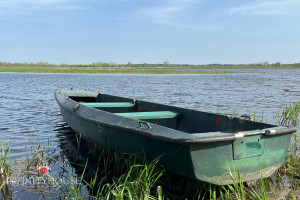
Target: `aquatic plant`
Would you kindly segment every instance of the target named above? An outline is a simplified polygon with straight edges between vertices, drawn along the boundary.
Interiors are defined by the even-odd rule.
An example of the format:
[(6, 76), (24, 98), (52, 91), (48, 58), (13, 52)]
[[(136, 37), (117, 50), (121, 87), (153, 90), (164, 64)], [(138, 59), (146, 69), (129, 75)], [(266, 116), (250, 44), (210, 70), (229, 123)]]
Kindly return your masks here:
[[(92, 150), (97, 152), (96, 155), (99, 155), (99, 151), (104, 151), (103, 157), (99, 161), (97, 170), (95, 176), (89, 179), (89, 183), (86, 178), (83, 182), (91, 192), (93, 197), (101, 199), (161, 199), (165, 198), (170, 199), (208, 199), (267, 199), (267, 190), (264, 183), (264, 179), (261, 178), (260, 183), (261, 187), (259, 191), (256, 190), (257, 188), (246, 187), (239, 171), (239, 169), (235, 175), (235, 172), (228, 171), (228, 176), (230, 176), (233, 183), (232, 185), (220, 186), (212, 185), (182, 177), (163, 170), (157, 165), (158, 159), (147, 164), (136, 164), (142, 161), (135, 154), (130, 159), (127, 155), (117, 151), (113, 152), (107, 146), (103, 148), (95, 145)], [(105, 171), (110, 175), (105, 175), (107, 183), (103, 182), (98, 173), (105, 166), (109, 168), (114, 165), (113, 162), (119, 162), (119, 160), (125, 161), (127, 166), (122, 167), (115, 171)], [(115, 155), (118, 159), (102, 159), (108, 156), (112, 156)], [(273, 197), (276, 197), (275, 192), (273, 192)], [(238, 181), (236, 181), (234, 177), (238, 177)], [(87, 149), (91, 149), (90, 145)], [(273, 191), (273, 187), (269, 186)], [(94, 143), (89, 144), (94, 146)], [(119, 175), (121, 171), (123, 174)], [(96, 148), (100, 148), (97, 151)]]
[(48, 144), (47, 148), (42, 147), (38, 138), (37, 137), (36, 142), (34, 148), (34, 153), (31, 158), (27, 160), (27, 168), (26, 166), (25, 171), (31, 171), (36, 169), (41, 166), (47, 166), (46, 158), (46, 154), (48, 151), (50, 146), (50, 142), (48, 139)]
[(262, 114), (260, 116), (258, 115), (257, 114), (255, 111), (251, 117), (252, 122), (253, 121), (262, 123), (264, 120), (264, 112), (262, 112)]
[[(70, 181), (70, 185), (66, 188), (61, 187), (63, 198), (72, 199), (84, 199), (88, 198), (103, 199), (186, 199), (184, 198), (194, 199), (268, 199), (267, 190), (263, 177), (260, 181), (260, 189), (245, 186), (244, 182), (239, 171), (237, 173), (228, 171), (228, 175), (230, 176), (233, 183), (232, 185), (220, 186), (211, 185), (196, 181), (187, 179), (177, 175), (166, 172), (158, 165), (159, 158), (149, 163), (136, 155), (129, 155), (116, 151), (112, 151), (106, 146), (99, 147), (92, 143), (86, 144), (87, 141), (81, 140), (79, 150), (84, 151), (89, 149), (98, 155), (101, 155), (98, 160), (95, 174), (91, 176), (87, 174), (88, 161), (85, 165), (78, 180), (66, 167), (66, 163), (62, 163)], [(42, 148), (37, 142), (36, 144), (33, 158), (40, 160), (44, 158), (47, 163), (48, 156), (39, 156), (36, 154), (46, 154), (49, 148)], [(294, 187), (292, 196), (297, 197), (297, 191), (300, 188)], [(9, 155), (8, 150), (4, 148), (4, 155)], [(90, 195), (83, 191), (87, 189), (90, 191)], [(277, 198), (272, 187), (273, 197)], [(58, 184), (51, 187), (60, 188)], [(126, 164), (118, 166), (122, 162)], [(238, 181), (234, 178), (238, 176)], [(104, 168), (105, 174), (102, 173)]]
[(12, 175), (13, 170), (12, 168), (10, 152), (11, 150), (9, 142), (7, 146), (4, 145), (4, 144), (2, 140), (1, 139), (1, 144), (2, 154), (0, 160), (0, 182), (1, 184), (0, 189), (2, 189), (5, 185), (9, 184), (11, 175)]
[(88, 161), (87, 161), (83, 171), (80, 177), (79, 182), (76, 181), (72, 174), (68, 171), (66, 167), (65, 166), (65, 171), (68, 173), (70, 182), (69, 188), (68, 195), (71, 199), (82, 200), (86, 198), (84, 197), (86, 196), (82, 195), (82, 190), (88, 185), (84, 185), (82, 186), (81, 184), (83, 181), (86, 168)]
[(76, 140), (78, 152), (80, 150), (81, 136), (81, 135), (80, 133), (78, 137), (78, 134), (76, 134)]
[(11, 161), (10, 150), (11, 152), (10, 144), (5, 145), (1, 139), (1, 144), (2, 154), (0, 158), (0, 190), (2, 199), (10, 199), (12, 198), (12, 194), (11, 185), (10, 186), (11, 181), (10, 179), (14, 170), (15, 170), (16, 165), (15, 167), (11, 162)]
[(294, 125), (292, 126), (297, 126), (297, 124), (299, 124), (300, 105), (300, 100), (297, 102), (296, 102), (288, 104), (283, 104), (280, 108), (276, 113), (275, 116), (278, 121), (279, 124), (285, 126)]
[[(294, 134), (292, 139), (293, 145), (292, 145), (286, 158), (286, 161), (279, 171), (284, 174), (288, 174), (292, 177), (291, 180), (292, 183), (296, 183), (294, 181), (294, 177), (300, 177), (300, 155), (299, 150), (300, 138), (299, 140), (297, 134)], [(297, 187), (295, 187), (293, 188), (297, 190)]]
[(107, 188), (104, 189), (105, 193), (99, 195), (107, 199), (112, 199), (110, 198), (117, 199), (156, 199), (156, 197), (152, 195), (154, 187), (156, 189), (157, 195), (159, 199), (163, 199), (161, 186), (156, 186), (157, 182), (164, 172), (155, 168), (156, 164), (157, 164), (158, 160), (154, 160), (149, 164), (139, 165), (135, 165), (131, 166), (128, 172), (117, 179), (114, 180), (112, 184), (107, 184), (103, 186)]

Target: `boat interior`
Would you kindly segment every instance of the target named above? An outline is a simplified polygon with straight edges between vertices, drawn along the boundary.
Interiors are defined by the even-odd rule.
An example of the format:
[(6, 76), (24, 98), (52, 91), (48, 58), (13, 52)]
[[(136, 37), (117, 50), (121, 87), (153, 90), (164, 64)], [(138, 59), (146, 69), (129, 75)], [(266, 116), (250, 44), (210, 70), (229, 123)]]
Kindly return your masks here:
[(234, 133), (242, 131), (260, 130), (267, 128), (274, 127), (273, 125), (256, 122), (250, 120), (218, 114), (211, 113), (188, 109), (160, 104), (121, 97), (103, 94), (100, 94), (96, 97), (68, 96), (73, 100), (80, 103), (82, 105), (112, 113), (121, 116), (138, 120), (140, 120), (170, 128), (192, 134), (199, 133), (215, 132)]

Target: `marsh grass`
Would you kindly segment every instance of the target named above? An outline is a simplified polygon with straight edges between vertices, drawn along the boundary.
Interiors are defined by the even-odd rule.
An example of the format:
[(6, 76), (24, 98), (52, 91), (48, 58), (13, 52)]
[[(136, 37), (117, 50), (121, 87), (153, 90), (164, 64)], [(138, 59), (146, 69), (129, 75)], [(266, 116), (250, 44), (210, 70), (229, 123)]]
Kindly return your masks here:
[[(231, 199), (242, 199), (240, 200), (253, 199), (264, 200), (271, 196), (276, 199), (276, 196), (274, 190), (270, 184), (266, 187), (264, 180), (261, 176), (260, 184), (260, 188), (253, 188), (245, 185), (239, 170), (235, 172), (228, 171), (228, 176), (232, 179), (233, 185), (217, 186), (189, 179), (167, 172), (158, 164), (159, 158), (151, 162), (148, 162), (135, 155), (130, 156), (121, 152), (110, 150), (109, 146), (104, 147), (94, 146), (94, 142), (88, 144), (87, 148), (92, 150), (93, 152), (97, 152), (96, 155), (101, 155), (101, 159), (97, 163), (96, 175), (91, 177), (85, 176), (83, 181), (89, 190), (93, 198), (100, 199), (220, 199), (224, 200)], [(118, 165), (121, 160), (125, 161), (127, 165), (119, 166)], [(99, 175), (100, 170), (104, 171), (105, 178)], [(118, 170), (112, 170), (111, 167), (116, 167)], [(272, 191), (270, 192), (266, 192), (268, 187)], [(85, 139), (80, 143), (84, 145)], [(101, 153), (98, 151), (104, 151)]]
[[(66, 164), (62, 162), (64, 171), (67, 173), (70, 183), (67, 187), (62, 187), (58, 184), (50, 187), (60, 188), (61, 192), (61, 198), (66, 199), (154, 199), (219, 199), (223, 200), (232, 199), (241, 199), (239, 200), (253, 199), (264, 200), (271, 196), (276, 199), (275, 193), (271, 185), (266, 186), (263, 177), (260, 181), (260, 188), (254, 188), (245, 185), (239, 170), (235, 172), (228, 171), (228, 175), (234, 184), (223, 186), (217, 186), (187, 179), (177, 175), (166, 172), (163, 168), (159, 166), (159, 158), (149, 162), (141, 157), (134, 154), (127, 154), (117, 151), (113, 151), (106, 145), (99, 146), (92, 142), (81, 139), (79, 149), (77, 139), (73, 147), (79, 151), (85, 151), (89, 150), (88, 154), (90, 155), (80, 173), (79, 179), (72, 174)], [(41, 163), (48, 162), (50, 158), (46, 156), (49, 146), (43, 149), (38, 141), (34, 145), (33, 155), (30, 160), (31, 166), (35, 166), (35, 163)], [(94, 161), (96, 164), (95, 173), (91, 174), (87, 173), (89, 165), (92, 161), (94, 155), (99, 159)], [(2, 144), (2, 153), (9, 164), (10, 147)], [(291, 196), (296, 200), (299, 186), (293, 187)], [(47, 193), (38, 186), (35, 191), (32, 187), (31, 192), (40, 192)], [(293, 157), (291, 164), (297, 164)], [(268, 187), (273, 193), (266, 192)], [(57, 189), (52, 189), (51, 191), (57, 192)], [(83, 191), (88, 190), (89, 194)], [(2, 164), (5, 159), (1, 159)], [(70, 154), (75, 153), (66, 151)], [(237, 182), (235, 177), (238, 177)]]
[(104, 185), (104, 194), (97, 196), (100, 197), (104, 197), (104, 199), (163, 199), (161, 186), (157, 186), (157, 182), (164, 172), (156, 169), (156, 165), (159, 160), (155, 160), (148, 164), (134, 165), (130, 167), (129, 171), (118, 178), (114, 179), (113, 183)]
[(251, 117), (251, 120), (257, 122), (263, 123), (265, 119), (264, 118), (264, 112), (261, 113), (261, 115), (258, 115), (255, 111)]
[[(230, 184), (223, 186), (218, 186), (217, 189), (219, 193), (219, 197), (218, 198), (214, 198), (212, 199), (229, 200), (233, 199), (242, 200), (249, 200), (247, 199), (256, 200), (266, 200), (270, 198), (276, 200), (277, 198), (274, 189), (270, 183), (266, 184), (265, 179), (263, 179), (262, 174), (260, 180), (255, 181), (255, 186), (254, 188), (251, 184), (247, 185), (243, 180), (239, 169), (235, 172), (228, 171), (228, 175), (231, 179), (233, 184), (229, 185)], [(235, 177), (239, 177), (236, 181)]]
[[(72, 182), (67, 193), (69, 198), (76, 199), (85, 199), (89, 197), (83, 194), (83, 190), (87, 188), (90, 192), (89, 198), (96, 199), (157, 199), (159, 196), (162, 200), (162, 189), (156, 184), (161, 177), (164, 171), (155, 167), (157, 166), (158, 159), (151, 162), (147, 162), (134, 154), (132, 155), (127, 154), (117, 151), (113, 151), (105, 144), (101, 146), (89, 141), (81, 140), (81, 147), (77, 148), (78, 141), (76, 145), (76, 149), (80, 149), (80, 151), (87, 152), (89, 156), (84, 167), (81, 171), (81, 176), (79, 182), (75, 183), (75, 180), (72, 175), (65, 166), (63, 170), (67, 171), (69, 178)], [(90, 174), (86, 172), (87, 166), (93, 166), (95, 173)]]
[[(299, 152), (300, 145), (300, 141), (299, 137), (297, 133), (294, 133), (291, 141), (291, 145), (290, 149), (286, 158), (286, 162), (283, 165), (279, 170), (277, 174), (281, 177), (281, 174), (286, 174), (290, 177), (291, 187), (291, 193), (290, 198), (293, 199), (299, 199), (300, 197), (300, 190), (298, 193), (300, 182), (300, 150)], [(278, 111), (277, 111), (275, 116), (278, 121), (279, 124), (283, 126), (298, 126), (299, 124), (300, 104), (300, 100), (298, 101), (293, 103), (287, 104), (283, 104)]]
[(76, 134), (76, 141), (78, 152), (80, 149), (81, 139), (81, 135), (80, 133), (78, 137), (78, 134)]
[(1, 195), (3, 199), (11, 199), (12, 197), (12, 192), (10, 184), (10, 179), (15, 168), (16, 167), (12, 165), (11, 161), (10, 150), (11, 152), (10, 144), (5, 145), (1, 139), (1, 144), (2, 154), (0, 160), (0, 189)]
[[(264, 116), (264, 112), (263, 111), (260, 115), (256, 112), (255, 112), (251, 115), (249, 115), (245, 114), (240, 116), (238, 111), (235, 110), (231, 113), (233, 114), (223, 114), (226, 115), (230, 118), (232, 119), (235, 118), (248, 119), (252, 121), (263, 123), (266, 120)], [(221, 112), (220, 114), (222, 114)]]
[[(96, 191), (96, 196), (108, 199), (113, 197), (117, 199), (153, 199), (152, 193), (157, 194), (161, 194), (162, 189), (155, 185), (165, 171), (156, 167), (157, 163), (159, 159), (149, 162), (146, 161), (145, 156), (134, 154), (128, 154), (118, 151), (112, 151), (108, 143), (106, 142), (102, 145), (96, 144), (95, 142), (85, 141), (89, 150), (89, 155), (94, 154), (97, 158), (96, 164), (97, 168), (95, 177), (91, 179), (88, 185), (90, 189), (94, 192)], [(102, 179), (100, 183), (96, 184), (99, 175), (100, 170), (102, 175)], [(98, 189), (95, 191), (94, 186), (98, 184)], [(106, 183), (102, 182), (106, 179)]]
[(68, 171), (66, 167), (65, 166), (65, 170), (68, 174), (68, 175), (70, 182), (68, 193), (68, 197), (72, 199), (81, 200), (85, 199), (85, 194), (84, 196), (82, 190), (87, 187), (86, 183), (85, 185), (80, 184), (83, 182), (84, 178), (84, 176), (86, 168), (88, 161), (87, 162), (82, 173), (80, 177), (79, 182), (75, 181), (75, 179), (72, 174)]
[[(300, 141), (299, 137), (297, 133), (294, 133), (291, 142), (292, 146), (291, 146), (284, 165), (283, 166), (280, 171), (285, 173), (289, 173), (298, 177), (300, 177), (300, 151), (299, 153), (300, 147)], [(285, 126), (291, 126), (289, 125), (295, 126), (299, 125), (300, 104), (300, 101), (288, 104), (283, 104), (280, 108), (276, 113), (276, 120), (277, 118), (279, 124)]]
[(297, 126), (299, 123), (300, 105), (300, 100), (298, 101), (293, 103), (287, 104), (283, 104), (280, 108), (276, 113), (275, 116), (278, 121), (279, 124), (285, 126), (294, 125), (292, 126)]
[(1, 139), (1, 143), (2, 155), (0, 161), (0, 181), (1, 185), (0, 188), (1, 189), (6, 185), (9, 183), (9, 179), (11, 176), (13, 169), (12, 169), (10, 153), (10, 144), (7, 145), (7, 148), (4, 144), (2, 140)]
[(124, 69), (120, 68), (120, 69), (97, 69), (91, 68), (93, 69), (79, 68), (81, 69), (75, 68), (49, 68), (29, 67), (0, 67), (0, 72), (11, 72), (32, 73), (77, 73), (108, 74), (119, 74), (117, 73), (124, 74), (223, 74), (234, 73), (236, 72), (228, 71), (212, 71), (206, 70), (188, 71), (172, 70), (168, 70), (158, 69), (150, 70)]
[(50, 142), (48, 140), (48, 146), (46, 148), (41, 146), (39, 138), (38, 140), (37, 138), (34, 147), (34, 151), (32, 156), (31, 159), (27, 159), (27, 165), (25, 169), (25, 171), (31, 171), (35, 170), (39, 167), (42, 166), (46, 166), (48, 165), (46, 161), (46, 155), (48, 151), (50, 146)]
[(1, 154), (2, 154), (0, 158), (0, 190), (2, 199), (12, 199), (13, 193), (11, 185), (11, 177), (12, 177), (15, 170), (18, 166), (16, 163), (12, 163), (11, 158), (11, 148), (9, 143), (5, 144), (1, 139)]
[(294, 143), (290, 150), (287, 156), (286, 161), (282, 167), (280, 168), (279, 172), (283, 174), (287, 174), (289, 175), (291, 179), (292, 189), (293, 192), (298, 190), (298, 187), (300, 183), (300, 158), (299, 147), (300, 141), (296, 133), (295, 135), (294, 133), (293, 140)]
[(177, 69), (175, 68), (182, 69), (186, 68), (191, 69), (291, 69), (300, 68), (300, 63), (290, 64), (273, 63), (271, 64), (263, 62), (264, 63), (241, 64), (213, 64), (203, 65), (181, 64), (172, 64), (168, 62), (153, 64), (147, 63), (139, 64), (135, 64), (128, 62), (128, 64), (116, 64), (115, 62), (107, 63), (98, 62), (89, 64), (53, 64), (45, 62), (29, 63), (20, 63), (0, 62), (0, 67), (23, 68), (33, 67), (38, 68), (158, 68)]

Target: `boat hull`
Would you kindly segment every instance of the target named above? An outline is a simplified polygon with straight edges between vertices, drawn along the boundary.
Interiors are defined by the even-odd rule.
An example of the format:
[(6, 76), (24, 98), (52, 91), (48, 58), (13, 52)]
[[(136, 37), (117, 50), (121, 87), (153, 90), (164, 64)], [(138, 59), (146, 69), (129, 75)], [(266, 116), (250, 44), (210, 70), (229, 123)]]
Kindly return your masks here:
[[(97, 111), (97, 114), (91, 114), (93, 108), (87, 108), (75, 109), (77, 104), (72, 100), (67, 97), (62, 98), (57, 97), (62, 117), (73, 130), (87, 139), (101, 145), (108, 144), (112, 150), (117, 150), (129, 153), (141, 153), (145, 152), (148, 159), (154, 159), (160, 157), (160, 163), (168, 170), (186, 177), (218, 185), (232, 184), (232, 180), (238, 181), (238, 172), (243, 181), (249, 181), (272, 175), (283, 163), (285, 159), (292, 133), (276, 135), (249, 135), (248, 137), (238, 138), (231, 140), (204, 142), (195, 142), (180, 140), (174, 140), (155, 137), (149, 137), (142, 128), (132, 128), (133, 121), (128, 121), (128, 126), (119, 126), (112, 124), (104, 119), (111, 120), (110, 115), (105, 112)], [(156, 127), (151, 123), (152, 129), (165, 130), (164, 127)], [(102, 118), (99, 114), (108, 115)]]

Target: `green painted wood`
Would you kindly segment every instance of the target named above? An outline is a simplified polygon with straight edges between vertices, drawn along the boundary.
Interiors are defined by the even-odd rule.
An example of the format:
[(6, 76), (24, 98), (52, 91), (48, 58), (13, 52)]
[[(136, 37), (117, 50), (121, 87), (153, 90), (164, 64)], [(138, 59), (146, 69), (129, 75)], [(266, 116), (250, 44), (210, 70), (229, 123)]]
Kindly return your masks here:
[(98, 103), (100, 102), (96, 102), (94, 103), (81, 103), (79, 104), (94, 108), (101, 108), (116, 107), (134, 107), (134, 104), (133, 103), (123, 102), (116, 102), (118, 103), (110, 102), (106, 102)]
[(158, 119), (171, 118), (175, 118), (179, 116), (180, 114), (175, 112), (169, 111), (154, 111), (152, 112), (139, 112), (121, 113), (114, 113), (117, 115), (133, 119)]
[(262, 140), (261, 137), (263, 136), (259, 135), (254, 135), (250, 137), (246, 137), (239, 139), (238, 139), (233, 142), (233, 156), (235, 160), (243, 159), (247, 158), (260, 156), (263, 155), (264, 150), (265, 146), (265, 140)]

